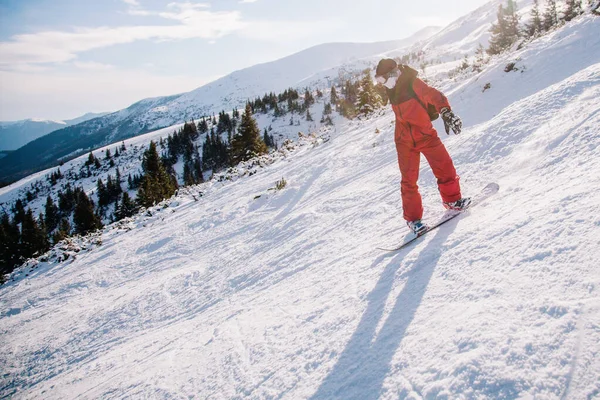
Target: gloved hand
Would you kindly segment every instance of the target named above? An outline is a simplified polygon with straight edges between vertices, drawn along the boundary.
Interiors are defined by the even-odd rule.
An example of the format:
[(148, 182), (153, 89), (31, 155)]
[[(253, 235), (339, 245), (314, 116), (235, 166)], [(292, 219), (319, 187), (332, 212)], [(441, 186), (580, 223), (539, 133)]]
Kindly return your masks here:
[(449, 135), (450, 129), (456, 134), (460, 134), (462, 129), (462, 123), (461, 119), (457, 116), (448, 108), (445, 107), (440, 110), (440, 114), (443, 120), (446, 133)]

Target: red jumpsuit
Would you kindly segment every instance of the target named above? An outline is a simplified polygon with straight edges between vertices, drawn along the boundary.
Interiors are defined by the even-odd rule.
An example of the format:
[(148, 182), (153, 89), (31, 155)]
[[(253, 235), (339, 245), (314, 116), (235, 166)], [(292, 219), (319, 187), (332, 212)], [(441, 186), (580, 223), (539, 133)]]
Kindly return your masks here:
[[(422, 200), (417, 185), (421, 153), (425, 156), (436, 177), (439, 191), (444, 202), (453, 202), (459, 200), (461, 196), (459, 181), (453, 162), (432, 124), (428, 113), (405, 85), (400, 85), (395, 89), (395, 95), (391, 102), (396, 117), (395, 132), (395, 141), (398, 157), (398, 161), (402, 177), (401, 186), (401, 193), (405, 220), (410, 221), (421, 219), (423, 214)], [(423, 104), (433, 104), (438, 112), (445, 107), (450, 108), (447, 98), (439, 91), (427, 85), (416, 76), (412, 82), (412, 89)]]

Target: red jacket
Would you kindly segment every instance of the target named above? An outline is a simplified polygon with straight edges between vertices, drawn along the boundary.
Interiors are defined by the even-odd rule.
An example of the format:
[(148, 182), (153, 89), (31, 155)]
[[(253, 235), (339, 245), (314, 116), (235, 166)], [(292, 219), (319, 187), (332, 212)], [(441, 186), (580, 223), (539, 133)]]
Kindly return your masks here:
[(387, 91), (396, 117), (395, 134), (395, 140), (414, 146), (419, 142), (430, 138), (437, 135), (426, 109), (427, 104), (432, 104), (438, 113), (444, 107), (450, 108), (448, 100), (442, 93), (426, 84), (415, 76), (417, 72), (406, 66), (395, 88)]

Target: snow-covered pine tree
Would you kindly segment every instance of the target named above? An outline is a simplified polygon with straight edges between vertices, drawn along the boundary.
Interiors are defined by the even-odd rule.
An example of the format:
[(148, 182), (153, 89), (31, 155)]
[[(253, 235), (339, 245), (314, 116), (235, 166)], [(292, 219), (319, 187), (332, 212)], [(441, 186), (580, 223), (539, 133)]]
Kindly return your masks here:
[(109, 204), (109, 195), (106, 186), (101, 178), (98, 178), (97, 183), (97, 188), (96, 192), (98, 200), (98, 206), (100, 207), (104, 207)]
[(193, 173), (195, 181), (195, 183), (200, 183), (204, 182), (204, 180), (201, 160), (197, 150), (196, 150), (192, 166), (193, 168)]
[(14, 219), (17, 224), (22, 223), (25, 216), (25, 210), (23, 201), (21, 199), (17, 199), (14, 206), (12, 212), (13, 210)]
[(52, 244), (56, 244), (61, 241), (70, 236), (72, 228), (67, 218), (62, 218), (60, 222), (56, 231), (52, 236)]
[(263, 132), (263, 140), (266, 146), (270, 148), (273, 147), (273, 143), (271, 141), (271, 137), (268, 133), (268, 131), (266, 127)]
[(148, 207), (172, 196), (177, 188), (165, 168), (157, 152), (155, 141), (151, 141), (148, 149), (144, 153), (142, 166), (144, 171), (144, 175), (138, 193), (137, 201), (141, 206)]
[(564, 12), (563, 20), (568, 22), (580, 15), (581, 15), (583, 11), (582, 8), (581, 0), (566, 0), (566, 8)]
[(480, 43), (479, 43), (475, 53), (475, 61), (472, 67), (473, 71), (480, 72), (481, 72), (483, 66), (486, 62), (486, 52), (484, 46)]
[(242, 116), (240, 125), (237, 134), (233, 136), (230, 148), (230, 158), (232, 165), (236, 165), (238, 163), (267, 152), (267, 148), (260, 136), (260, 131), (256, 121), (254, 118), (249, 104), (248, 103)]
[(526, 32), (529, 37), (533, 37), (539, 34), (543, 31), (543, 25), (542, 20), (539, 9), (539, 0), (534, 0), (534, 4), (531, 12), (530, 23), (526, 27)]
[(54, 202), (51, 196), (48, 194), (45, 206), (45, 223), (48, 233), (52, 232), (58, 225), (60, 218), (59, 209)]
[(192, 167), (189, 162), (185, 162), (184, 164), (183, 175), (184, 185), (186, 186), (195, 184), (195, 180), (193, 175), (193, 171)]
[(336, 86), (332, 86), (330, 96), (330, 103), (335, 105), (338, 101), (339, 100), (336, 88), (334, 87)]
[(549, 30), (558, 24), (558, 14), (556, 0), (548, 0), (544, 14), (543, 21), (543, 26), (544, 30)]
[(21, 252), (19, 243), (21, 234), (18, 225), (15, 220), (11, 220), (7, 213), (3, 212), (0, 216), (0, 280), (3, 275), (12, 272), (15, 267), (19, 264), (21, 258), (20, 253)]
[(21, 256), (25, 258), (30, 258), (37, 254), (41, 254), (48, 250), (49, 244), (46, 237), (46, 233), (40, 225), (38, 220), (36, 220), (31, 209), (28, 209), (25, 214), (24, 219), (21, 225), (21, 241), (20, 245), (21, 251)]
[(310, 122), (314, 120), (313, 119), (311, 114), (309, 108), (307, 108), (306, 113), (306, 120)]
[(382, 105), (382, 101), (374, 86), (369, 69), (363, 71), (363, 77), (360, 82), (358, 92), (358, 97), (356, 105), (359, 114), (365, 116), (370, 114)]
[(77, 192), (77, 201), (73, 216), (73, 221), (75, 225), (75, 229), (76, 233), (83, 235), (96, 230), (102, 228), (102, 224), (99, 217), (94, 212), (93, 203), (82, 189)]
[(519, 36), (518, 19), (516, 4), (513, 0), (508, 0), (506, 7), (499, 5), (497, 15), (497, 22), (490, 27), (491, 36), (489, 40), (489, 46), (487, 50), (487, 54), (494, 55), (499, 54), (509, 48), (513, 44), (515, 43)]

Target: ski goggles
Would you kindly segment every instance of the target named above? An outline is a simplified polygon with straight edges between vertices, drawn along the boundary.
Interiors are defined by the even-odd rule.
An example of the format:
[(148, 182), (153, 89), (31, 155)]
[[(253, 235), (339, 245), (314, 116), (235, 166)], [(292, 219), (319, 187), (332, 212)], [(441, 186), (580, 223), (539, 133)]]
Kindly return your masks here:
[(392, 90), (395, 86), (397, 81), (400, 74), (400, 72), (397, 68), (383, 75), (377, 76), (375, 78), (376, 82), (383, 85), (387, 88)]

